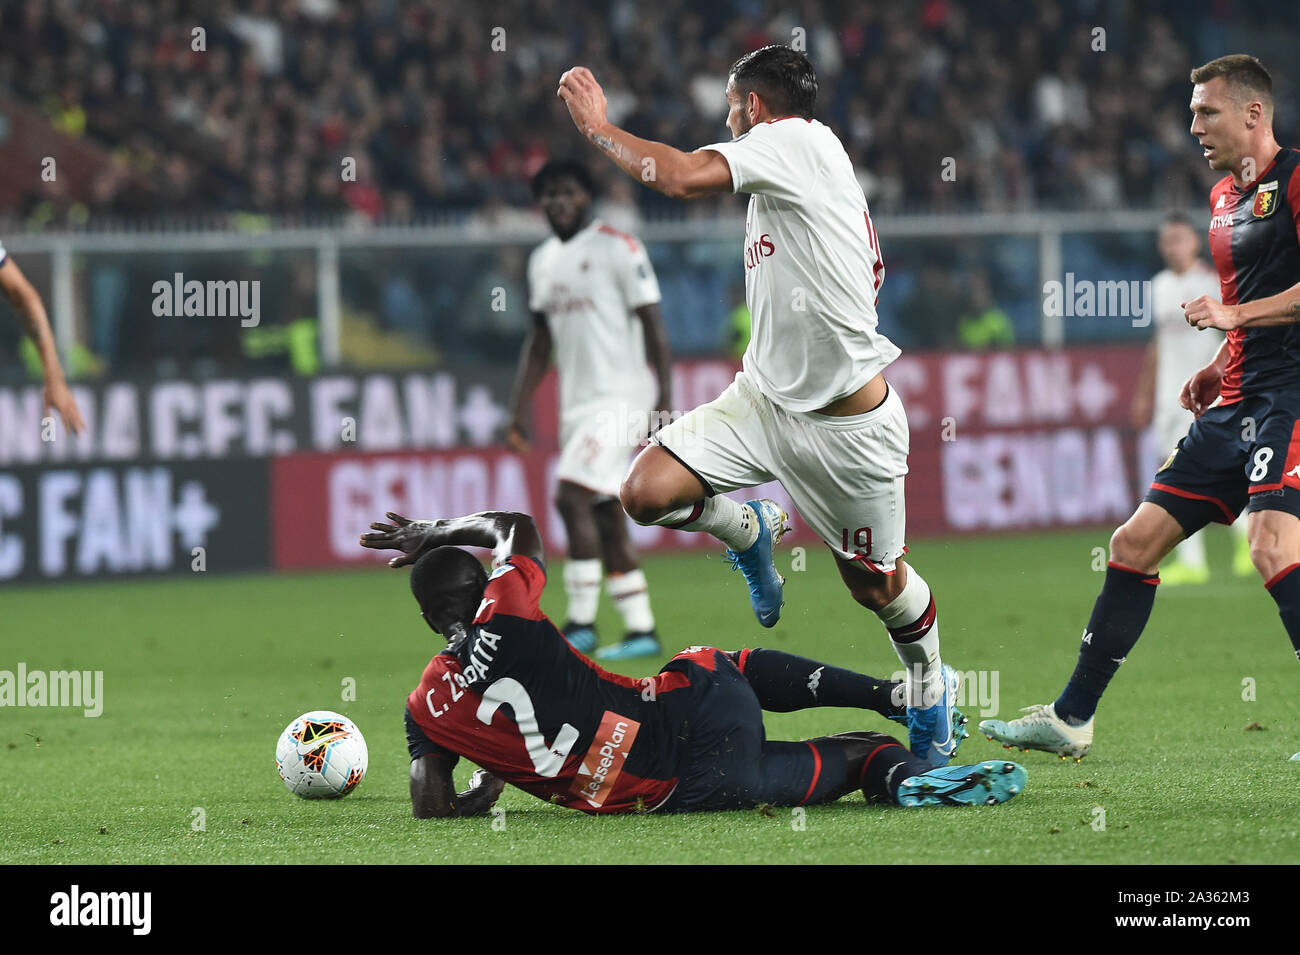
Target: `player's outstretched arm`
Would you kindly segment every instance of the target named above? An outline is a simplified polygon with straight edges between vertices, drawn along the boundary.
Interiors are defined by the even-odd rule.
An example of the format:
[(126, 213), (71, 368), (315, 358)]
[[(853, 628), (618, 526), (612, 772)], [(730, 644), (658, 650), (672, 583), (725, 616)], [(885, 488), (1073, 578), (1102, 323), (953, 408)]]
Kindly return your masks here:
[(410, 771), (410, 789), (413, 816), (420, 819), (483, 815), (489, 812), (505, 787), (502, 781), (485, 770), (479, 769), (471, 777), (469, 789), (461, 793), (455, 793), (452, 778), (453, 760), (432, 753), (412, 761)]
[(557, 94), (564, 101), (579, 132), (607, 155), (630, 177), (671, 198), (691, 199), (710, 194), (733, 192), (729, 163), (719, 152), (709, 150), (686, 153), (662, 143), (641, 139), (608, 122), (605, 95), (589, 69), (575, 66), (562, 75)]
[(400, 550), (403, 554), (389, 561), (389, 566), (396, 568), (415, 563), (425, 552), (444, 545), (491, 548), (495, 562), (501, 562), (511, 555), (526, 555), (541, 564), (545, 559), (539, 530), (531, 517), (523, 513), (487, 511), (452, 519), (422, 520), (412, 521), (393, 512), (385, 513), (391, 523), (375, 522), (370, 525), (373, 532), (361, 536), (360, 543), (367, 548)]
[(666, 416), (672, 413), (672, 383), (671, 352), (659, 304), (649, 304), (637, 308), (636, 313), (642, 323), (646, 356), (656, 375), (658, 391), (656, 410), (659, 419), (654, 425), (668, 424)]
[(85, 431), (85, 425), (75, 400), (67, 385), (59, 360), (48, 318), (39, 295), (10, 256), (0, 265), (0, 288), (21, 318), (25, 329), (35, 343), (44, 372), (44, 411), (47, 416), (52, 407), (58, 411), (68, 429), (75, 434)]
[(507, 429), (507, 442), (516, 453), (525, 454), (530, 450), (528, 441), (529, 432), (527, 411), (533, 395), (549, 368), (553, 346), (553, 340), (545, 315), (533, 311), (533, 324), (522, 349), (510, 400), (510, 417)]

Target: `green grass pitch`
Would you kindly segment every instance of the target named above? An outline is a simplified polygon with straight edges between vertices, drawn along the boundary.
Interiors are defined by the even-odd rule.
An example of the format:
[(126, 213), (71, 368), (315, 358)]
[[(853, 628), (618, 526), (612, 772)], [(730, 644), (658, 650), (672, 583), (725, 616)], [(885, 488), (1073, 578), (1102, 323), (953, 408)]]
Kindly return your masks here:
[[(789, 809), (672, 816), (591, 817), (545, 804), (515, 789), (504, 793), (502, 819), (412, 820), (401, 709), (438, 639), (420, 621), (403, 573), (386, 570), (5, 588), (0, 629), (0, 669), (103, 669), (105, 711), (96, 719), (68, 709), (0, 708), (0, 863), (790, 863), (1294, 863), (1300, 860), (1300, 761), (1300, 672), (1276, 613), (1258, 579), (1235, 580), (1227, 571), (1227, 536), (1215, 533), (1210, 542), (1217, 576), (1205, 587), (1161, 589), (1151, 625), (1102, 704), (1095, 752), (1078, 765), (1041, 753), (1010, 753), (978, 734), (979, 705), (969, 706), (972, 735), (958, 755), (962, 763), (1013, 756), (1030, 772), (1027, 791), (1005, 806), (908, 810), (867, 807), (858, 794), (799, 817)], [(1077, 641), (1102, 578), (1091, 566), (1108, 530), (1066, 534), (916, 541), (910, 556), (937, 593), (944, 659), (963, 671), (996, 672), (1000, 716), (1010, 719), (1022, 705), (1051, 700), (1073, 666)], [(670, 651), (692, 644), (776, 647), (882, 676), (899, 668), (880, 625), (848, 599), (824, 550), (809, 548), (806, 571), (794, 572), (783, 548), (787, 606), (778, 628), (764, 632), (753, 622), (742, 581), (716, 553), (650, 558), (646, 564), (661, 633)], [(356, 792), (341, 801), (305, 801), (290, 796), (274, 772), (273, 751), (279, 731), (296, 714), (314, 708), (338, 709), (359, 723), (371, 748), (368, 777)], [(902, 730), (870, 712), (815, 710), (767, 717), (770, 738), (799, 738), (854, 729)], [(556, 574), (543, 606), (558, 616), (565, 600)], [(605, 605), (599, 622), (607, 639), (618, 632), (613, 610)], [(654, 672), (663, 659), (623, 665), (633, 675)], [(341, 700), (344, 679), (355, 679), (356, 700)]]

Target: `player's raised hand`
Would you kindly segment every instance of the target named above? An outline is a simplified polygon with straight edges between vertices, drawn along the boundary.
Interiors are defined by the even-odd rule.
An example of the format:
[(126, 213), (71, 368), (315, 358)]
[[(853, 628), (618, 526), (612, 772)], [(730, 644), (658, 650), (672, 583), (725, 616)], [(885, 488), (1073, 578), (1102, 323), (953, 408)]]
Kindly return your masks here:
[(1188, 302), (1182, 303), (1187, 321), (1191, 326), (1198, 329), (1215, 328), (1229, 330), (1239, 327), (1241, 323), (1238, 310), (1233, 306), (1225, 305), (1208, 296), (1201, 296)]
[(1203, 413), (1219, 396), (1222, 382), (1223, 372), (1218, 365), (1212, 363), (1195, 372), (1184, 385), (1180, 394), (1180, 404), (1199, 418)]
[(607, 122), (607, 101), (602, 89), (589, 69), (579, 66), (566, 71), (560, 79), (557, 95), (565, 102), (575, 126), (584, 137), (592, 140)]
[(373, 522), (369, 525), (374, 533), (363, 534), (360, 538), (360, 544), (364, 547), (375, 549), (394, 549), (402, 551), (402, 555), (389, 560), (389, 567), (397, 568), (414, 563), (418, 558), (422, 547), (435, 527), (437, 521), (412, 521), (393, 512), (386, 512), (386, 516), (394, 523)]

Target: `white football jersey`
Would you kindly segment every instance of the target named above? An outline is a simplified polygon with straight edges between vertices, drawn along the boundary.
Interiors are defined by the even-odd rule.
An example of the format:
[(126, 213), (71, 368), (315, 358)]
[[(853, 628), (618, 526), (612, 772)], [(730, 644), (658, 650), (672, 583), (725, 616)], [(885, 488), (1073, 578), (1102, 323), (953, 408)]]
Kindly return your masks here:
[(789, 116), (759, 124), (735, 140), (701, 147), (721, 153), (729, 164), (734, 192), (752, 193), (747, 212), (744, 258), (747, 303), (752, 316), (752, 335), (743, 360), (745, 372), (772, 401), (791, 412), (814, 411), (856, 391), (897, 358), (901, 350), (877, 330), (876, 299), (885, 274), (880, 248), (862, 190), (847, 154), (835, 134), (819, 121)]
[(1218, 300), (1221, 293), (1219, 280), (1215, 271), (1199, 261), (1181, 276), (1168, 269), (1163, 270), (1154, 277), (1151, 287), (1152, 313), (1157, 354), (1156, 388), (1154, 403), (1157, 417), (1168, 415), (1191, 422), (1192, 414), (1181, 407), (1179, 397), (1182, 386), (1193, 373), (1211, 361), (1223, 340), (1223, 332), (1214, 329), (1198, 330), (1188, 325), (1181, 304), (1204, 295)]
[(554, 344), (554, 357), (559, 375), (562, 415), (582, 407), (626, 403), (632, 407), (649, 409), (656, 397), (655, 378), (647, 365), (643, 327), (634, 309), (660, 301), (659, 285), (644, 247), (636, 238), (595, 220), (564, 242), (554, 235), (534, 249), (528, 263), (529, 308), (546, 316)]

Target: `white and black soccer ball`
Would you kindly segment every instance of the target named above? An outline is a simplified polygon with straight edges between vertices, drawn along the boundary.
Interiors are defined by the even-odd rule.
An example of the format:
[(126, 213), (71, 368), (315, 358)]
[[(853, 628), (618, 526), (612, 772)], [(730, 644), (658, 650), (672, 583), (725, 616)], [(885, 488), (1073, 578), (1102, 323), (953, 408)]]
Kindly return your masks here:
[(364, 779), (368, 761), (368, 750), (363, 736), (354, 723), (336, 712), (322, 710), (305, 713), (291, 722), (282, 733), (277, 744), (276, 763), (281, 779), (292, 793), (304, 798), (337, 798), (347, 795)]

